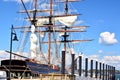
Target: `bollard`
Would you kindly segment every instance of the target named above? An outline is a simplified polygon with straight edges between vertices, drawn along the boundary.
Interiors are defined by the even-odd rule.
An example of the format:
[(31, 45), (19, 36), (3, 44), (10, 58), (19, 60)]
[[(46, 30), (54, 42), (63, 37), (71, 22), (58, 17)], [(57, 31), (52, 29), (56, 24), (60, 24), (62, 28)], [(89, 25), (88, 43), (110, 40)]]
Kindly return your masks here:
[(79, 76), (81, 76), (82, 70), (82, 56), (79, 56)]
[(85, 77), (89, 76), (88, 75), (88, 58), (85, 58)]
[(109, 68), (107, 68), (108, 65), (106, 63), (106, 75), (105, 73), (106, 77), (106, 80), (110, 80), (108, 78), (108, 72)]
[(61, 58), (62, 62), (62, 64), (61, 67), (62, 65), (61, 70), (61, 74), (65, 74), (65, 51), (62, 51), (62, 60)]
[(75, 54), (71, 54), (72, 58), (72, 69), (71, 74), (74, 75), (74, 71), (75, 65), (74, 67), (75, 63), (75, 60), (74, 62), (75, 56)]
[(93, 60), (91, 60), (91, 65), (90, 76), (92, 79), (93, 75)]
[(104, 80), (104, 62), (103, 65), (103, 79), (101, 80)]
[(96, 65), (95, 72), (95, 78), (97, 78), (98, 74), (98, 62), (96, 60), (96, 64), (94, 65)]
[(99, 68), (100, 71), (100, 80), (101, 78), (101, 62), (100, 61), (99, 66), (100, 70)]

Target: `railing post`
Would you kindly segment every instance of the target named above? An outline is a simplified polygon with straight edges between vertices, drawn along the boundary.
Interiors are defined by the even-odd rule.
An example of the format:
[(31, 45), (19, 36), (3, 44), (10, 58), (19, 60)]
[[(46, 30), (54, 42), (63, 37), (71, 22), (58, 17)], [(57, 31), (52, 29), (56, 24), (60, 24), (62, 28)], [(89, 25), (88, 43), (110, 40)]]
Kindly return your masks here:
[(110, 73), (111, 74), (110, 70), (110, 66), (108, 64), (108, 80), (112, 80), (111, 79)]
[(71, 74), (74, 75), (74, 70), (75, 66), (74, 68), (75, 62), (75, 54), (71, 54), (72, 58), (72, 69)]
[(103, 65), (103, 79), (101, 80), (104, 80), (104, 62)]
[(98, 62), (96, 60), (96, 65), (95, 74), (95, 78), (97, 78), (98, 72)]
[(106, 77), (106, 80), (108, 80), (108, 72), (109, 68), (107, 67), (108, 65), (106, 63), (106, 75), (105, 73)]
[(113, 66), (109, 66), (109, 80), (116, 80), (112, 77), (114, 76), (114, 71), (112, 67)]
[(82, 56), (79, 56), (79, 76), (81, 76), (82, 70)]
[(62, 65), (61, 70), (61, 74), (65, 74), (65, 51), (62, 51), (62, 60), (61, 58), (62, 62), (62, 64), (61, 67)]
[(113, 67), (113, 79), (111, 80), (115, 80), (115, 67)]
[(93, 60), (91, 60), (91, 64), (90, 75), (91, 79), (93, 76)]
[(71, 68), (72, 66), (71, 75), (71, 80), (75, 80), (74, 74), (75, 66), (75, 54), (71, 54), (72, 59), (72, 63)]
[(100, 61), (99, 66), (100, 70), (99, 68), (100, 72), (100, 80), (101, 78), (101, 66), (102, 68), (101, 63)]
[(88, 58), (85, 58), (85, 77), (89, 76), (88, 75)]

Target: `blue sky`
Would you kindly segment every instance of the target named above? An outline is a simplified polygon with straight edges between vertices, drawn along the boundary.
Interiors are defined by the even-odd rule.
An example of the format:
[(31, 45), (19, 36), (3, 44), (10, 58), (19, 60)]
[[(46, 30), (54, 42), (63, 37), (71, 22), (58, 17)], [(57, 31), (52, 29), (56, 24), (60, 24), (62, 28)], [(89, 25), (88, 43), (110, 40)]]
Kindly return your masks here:
[[(87, 57), (96, 58), (94, 59), (100, 60), (108, 64), (110, 64), (116, 66), (117, 64), (117, 68), (120, 69), (119, 66), (120, 68), (120, 42), (119, 44), (120, 38), (120, 29), (119, 31), (120, 23), (120, 0), (85, 0), (82, 2), (78, 2), (80, 3), (75, 6), (75, 8), (80, 12), (78, 13), (83, 14), (78, 18), (83, 21), (83, 25), (91, 26), (87, 29), (87, 31), (88, 32), (84, 33), (85, 38), (91, 39), (95, 39), (91, 42), (89, 42), (81, 44), (80, 49)], [(18, 5), (17, 0), (0, 0), (0, 26), (1, 24), (0, 29), (0, 50), (9, 50), (10, 36), (10, 28), (12, 24), (15, 25), (16, 21), (17, 13), (18, 9)], [(15, 50), (14, 48), (17, 47), (13, 45), (13, 50), (14, 52)], [(17, 44), (19, 42), (14, 42), (14, 44)], [(28, 0), (27, 0), (25, 1), (30, 1)], [(100, 40), (101, 38), (101, 42)]]

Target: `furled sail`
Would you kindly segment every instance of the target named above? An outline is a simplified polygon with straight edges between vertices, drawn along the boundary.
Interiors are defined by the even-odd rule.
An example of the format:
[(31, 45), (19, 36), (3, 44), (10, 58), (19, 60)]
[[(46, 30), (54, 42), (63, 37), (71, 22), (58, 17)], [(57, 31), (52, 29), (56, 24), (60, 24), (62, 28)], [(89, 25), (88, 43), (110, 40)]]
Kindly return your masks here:
[(76, 21), (77, 17), (76, 15), (72, 16), (68, 16), (60, 17), (55, 18), (55, 21), (58, 21), (66, 26), (70, 27), (71, 26), (72, 26), (75, 21)]
[(49, 22), (49, 18), (39, 18), (37, 21), (37, 26), (43, 26), (43, 25), (48, 23)]
[[(69, 15), (71, 16), (66, 16), (54, 17), (52, 18), (52, 22), (59, 22), (63, 24), (64, 25), (69, 27), (73, 25), (77, 18), (77, 15), (72, 15), (74, 16)], [(49, 23), (49, 18), (39, 18), (37, 21), (37, 26), (42, 26), (47, 23)]]

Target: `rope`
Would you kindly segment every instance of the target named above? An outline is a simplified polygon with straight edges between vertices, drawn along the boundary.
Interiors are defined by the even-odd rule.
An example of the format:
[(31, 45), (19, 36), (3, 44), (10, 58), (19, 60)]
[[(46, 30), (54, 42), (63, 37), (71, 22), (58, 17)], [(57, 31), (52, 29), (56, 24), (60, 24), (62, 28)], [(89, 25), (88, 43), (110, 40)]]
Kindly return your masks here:
[(8, 70), (7, 68), (4, 64), (3, 66), (6, 70), (10, 72), (9, 68)]
[[(20, 80), (21, 80), (28, 67), (26, 67), (26, 68), (20, 77)], [(19, 76), (18, 75), (18, 77), (19, 77)]]

